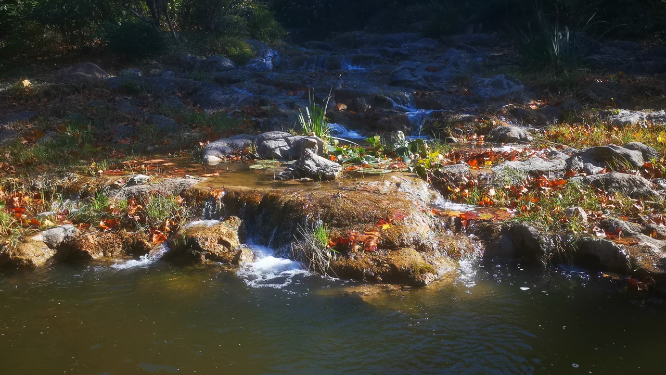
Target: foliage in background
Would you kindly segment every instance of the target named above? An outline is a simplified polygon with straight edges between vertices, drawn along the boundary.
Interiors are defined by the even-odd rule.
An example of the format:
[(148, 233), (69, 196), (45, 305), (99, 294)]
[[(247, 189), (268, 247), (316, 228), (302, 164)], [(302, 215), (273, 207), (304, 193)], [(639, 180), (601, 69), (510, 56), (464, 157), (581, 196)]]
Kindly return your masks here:
[(111, 28), (108, 32), (108, 45), (111, 50), (119, 54), (132, 58), (141, 58), (156, 55), (163, 53), (168, 49), (168, 45), (161, 31), (146, 23), (140, 22), (130, 22)]

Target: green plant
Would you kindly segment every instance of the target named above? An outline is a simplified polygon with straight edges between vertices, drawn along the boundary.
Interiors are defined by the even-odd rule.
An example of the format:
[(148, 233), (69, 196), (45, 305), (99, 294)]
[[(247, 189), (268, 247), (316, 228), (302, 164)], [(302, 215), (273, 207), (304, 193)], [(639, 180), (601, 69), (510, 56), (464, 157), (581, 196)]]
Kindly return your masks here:
[(133, 22), (135, 23), (124, 23), (119, 26), (113, 27), (108, 33), (108, 44), (110, 49), (115, 52), (135, 59), (158, 55), (164, 53), (168, 48), (167, 42), (161, 31), (154, 27), (145, 23)]
[(207, 55), (221, 55), (230, 59), (235, 63), (240, 65), (244, 64), (255, 57), (255, 53), (247, 42), (238, 39), (238, 38), (214, 34), (214, 35), (205, 37), (195, 48), (198, 54)]
[(166, 196), (156, 195), (151, 198), (144, 208), (147, 223), (151, 226), (157, 227), (164, 224), (167, 220), (176, 221), (185, 220), (187, 216), (185, 208), (180, 204), (179, 204), (175, 196)]
[(306, 135), (314, 135), (326, 141), (330, 136), (330, 129), (325, 114), (331, 97), (330, 93), (327, 99), (324, 108), (321, 107), (315, 103), (314, 94), (311, 90), (308, 95), (309, 99), (309, 104), (305, 109), (305, 116), (301, 110), (299, 116), (299, 121), (303, 130)]
[(517, 44), (526, 64), (532, 67), (539, 67), (552, 66), (560, 68), (575, 68), (580, 66), (589, 49), (585, 33), (581, 32), (591, 23), (594, 16), (590, 17), (585, 23), (579, 22), (580, 30), (576, 31), (570, 30), (568, 26), (561, 27), (558, 22), (552, 23), (540, 9), (536, 15), (535, 27), (528, 23), (527, 31), (517, 33)]
[(304, 225), (299, 225), (297, 230), (299, 235), (295, 237), (296, 242), (292, 243), (291, 249), (292, 257), (296, 260), (302, 263), (312, 272), (323, 275), (329, 274), (330, 268), (330, 262), (337, 257), (337, 252), (329, 246), (330, 240), (330, 230), (321, 220)]
[(70, 216), (73, 221), (79, 223), (97, 224), (101, 220), (109, 216), (108, 209), (110, 202), (107, 196), (102, 192), (98, 192), (95, 196), (79, 207), (79, 209), (73, 212)]

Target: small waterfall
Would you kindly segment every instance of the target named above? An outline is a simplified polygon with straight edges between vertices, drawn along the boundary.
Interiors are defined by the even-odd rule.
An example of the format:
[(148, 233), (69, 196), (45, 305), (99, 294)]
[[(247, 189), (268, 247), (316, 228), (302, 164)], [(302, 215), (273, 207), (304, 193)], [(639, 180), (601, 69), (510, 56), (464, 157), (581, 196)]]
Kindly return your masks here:
[(425, 121), (428, 119), (435, 110), (419, 109), (415, 108), (411, 102), (411, 98), (408, 94), (407, 99), (408, 103), (403, 104), (398, 102), (393, 98), (387, 96), (387, 98), (392, 104), (394, 109), (405, 112), (410, 122), (412, 130), (411, 139), (418, 138), (428, 138), (421, 135)]
[(329, 126), (332, 135), (339, 138), (351, 140), (364, 140), (366, 137), (353, 130), (348, 130), (342, 125), (334, 123), (330, 123)]
[(120, 261), (110, 267), (112, 268), (120, 270), (147, 266), (157, 261), (164, 256), (165, 253), (169, 250), (166, 244), (162, 244), (157, 250), (148, 254), (142, 256), (138, 259), (134, 259), (126, 261)]
[(353, 65), (349, 56), (345, 55), (342, 60), (341, 64), (342, 70), (347, 71), (366, 71), (366, 68), (359, 66), (355, 66)]
[(311, 60), (305, 62), (303, 66), (302, 65), (301, 70), (308, 71), (326, 70), (326, 60), (327, 56), (323, 55), (314, 55)]
[(301, 267), (299, 263), (289, 259), (276, 256), (275, 251), (269, 247), (256, 245), (248, 245), (256, 257), (256, 261), (244, 265), (237, 271), (237, 275), (244, 280), (247, 285), (254, 288), (269, 288), (282, 289), (292, 284), (297, 281), (298, 276), (308, 276), (310, 273)]

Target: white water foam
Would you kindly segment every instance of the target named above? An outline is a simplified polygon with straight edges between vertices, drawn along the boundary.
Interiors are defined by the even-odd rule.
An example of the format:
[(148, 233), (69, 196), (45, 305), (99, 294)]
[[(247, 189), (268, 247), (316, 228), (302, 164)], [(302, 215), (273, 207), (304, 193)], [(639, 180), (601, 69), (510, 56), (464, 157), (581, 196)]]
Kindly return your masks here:
[(459, 272), (457, 280), (468, 288), (473, 288), (476, 284), (476, 280), (478, 265), (474, 260), (464, 259), (459, 262)]
[(110, 267), (112, 268), (120, 270), (147, 266), (157, 261), (168, 251), (168, 247), (163, 243), (157, 250), (146, 255), (142, 256), (138, 259), (134, 259), (126, 261), (120, 261)]
[(300, 263), (284, 258), (276, 257), (273, 249), (264, 246), (254, 245), (248, 245), (256, 257), (256, 261), (245, 265), (236, 274), (242, 278), (247, 285), (256, 288), (270, 288), (281, 289), (293, 283), (296, 276), (300, 275), (307, 276), (309, 272), (301, 268)]
[(470, 211), (474, 211), (478, 208), (473, 205), (464, 204), (452, 202), (443, 198), (444, 197), (438, 196), (433, 205), (439, 209), (445, 210), (460, 211), (465, 212)]

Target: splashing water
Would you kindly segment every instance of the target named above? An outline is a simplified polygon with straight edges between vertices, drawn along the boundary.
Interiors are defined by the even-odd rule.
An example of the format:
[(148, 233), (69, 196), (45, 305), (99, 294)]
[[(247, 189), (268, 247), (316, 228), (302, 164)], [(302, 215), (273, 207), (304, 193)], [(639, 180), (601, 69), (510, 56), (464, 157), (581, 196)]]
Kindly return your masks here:
[(140, 267), (146, 267), (160, 259), (169, 249), (165, 244), (162, 244), (157, 250), (146, 255), (141, 256), (139, 259), (134, 259), (126, 261), (121, 261), (111, 266), (111, 268), (120, 270), (133, 268)]
[(296, 276), (308, 276), (309, 272), (301, 268), (300, 263), (284, 258), (276, 257), (273, 249), (264, 246), (254, 245), (249, 245), (256, 257), (256, 261), (245, 265), (236, 273), (247, 285), (254, 288), (270, 288), (281, 289), (295, 282)]

